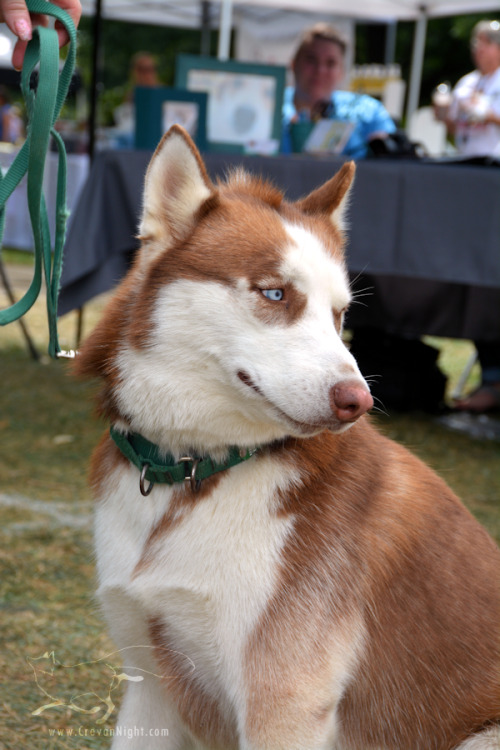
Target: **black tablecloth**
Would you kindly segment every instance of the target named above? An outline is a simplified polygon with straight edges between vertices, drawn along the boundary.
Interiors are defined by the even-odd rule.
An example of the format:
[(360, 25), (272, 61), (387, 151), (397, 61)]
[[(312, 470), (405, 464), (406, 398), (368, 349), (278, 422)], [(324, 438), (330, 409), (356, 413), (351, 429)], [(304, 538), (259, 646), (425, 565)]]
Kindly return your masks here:
[[(500, 334), (500, 168), (373, 159), (359, 162), (350, 206), (347, 256), (349, 268), (354, 277), (361, 273), (356, 286), (371, 287), (371, 296), (361, 298), (362, 304), (354, 305), (348, 322), (352, 325), (376, 325), (404, 335), (430, 334), (468, 338), (498, 339)], [(140, 210), (143, 179), (151, 153), (138, 151), (111, 151), (98, 154), (70, 224), (66, 247), (59, 308), (60, 314), (81, 306), (95, 295), (111, 288), (124, 274), (137, 247), (135, 238)], [(271, 179), (292, 200), (304, 195), (331, 177), (344, 161), (340, 158), (318, 159), (300, 156), (265, 157), (206, 154), (207, 169), (213, 179), (224, 174), (231, 166), (242, 164), (248, 170)]]

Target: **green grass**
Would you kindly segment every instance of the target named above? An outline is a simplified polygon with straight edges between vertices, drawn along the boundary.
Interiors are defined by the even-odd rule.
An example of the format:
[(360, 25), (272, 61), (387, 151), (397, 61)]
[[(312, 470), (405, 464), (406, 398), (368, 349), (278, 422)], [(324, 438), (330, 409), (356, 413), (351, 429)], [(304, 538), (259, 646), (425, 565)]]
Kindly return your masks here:
[[(0, 493), (32, 499), (32, 503), (4, 507), (0, 502), (1, 564), (0, 586), (1, 634), (0, 668), (3, 678), (0, 693), (0, 748), (31, 748), (43, 750), (102, 748), (109, 746), (109, 737), (91, 736), (97, 731), (109, 732), (116, 718), (115, 712), (104, 726), (96, 724), (95, 718), (64, 707), (50, 709), (35, 717), (31, 713), (48, 701), (37, 683), (28, 659), (34, 660), (51, 651), (64, 666), (45, 676), (53, 696), (70, 698), (93, 688), (104, 697), (109, 688), (109, 675), (99, 660), (113, 651), (93, 600), (94, 572), (90, 525), (90, 497), (86, 481), (88, 459), (104, 427), (92, 414), (92, 386), (70, 378), (67, 361), (36, 363), (26, 354), (20, 329), (14, 324), (0, 331), (0, 368), (1, 372), (0, 409)], [(377, 421), (384, 432), (412, 449), (440, 473), (500, 543), (500, 468), (498, 444), (478, 441), (442, 429), (429, 417), (421, 415), (377, 416)], [(442, 350), (441, 366), (447, 371), (452, 387), (472, 350), (471, 343), (435, 339), (431, 342)], [(45, 350), (47, 335), (43, 302), (37, 302), (26, 321), (39, 349)], [(81, 528), (60, 524), (43, 503), (87, 521)], [(61, 322), (61, 337), (64, 346), (74, 346), (75, 315), (68, 315)], [(103, 302), (99, 300), (86, 308), (85, 319), (87, 332), (99, 317)], [(72, 731), (76, 737), (50, 736), (56, 730)], [(79, 669), (66, 668), (81, 662)], [(114, 701), (119, 704), (120, 688)]]
[[(68, 666), (81, 662), (94, 662), (113, 651), (97, 612), (92, 596), (94, 578), (90, 534), (63, 528), (45, 528), (41, 523), (39, 529), (9, 535), (3, 534), (1, 622), (2, 648), (0, 654), (0, 663), (3, 677), (0, 692), (0, 732), (5, 748), (13, 749), (24, 748), (70, 748), (104, 747), (108, 744), (98, 737), (90, 743), (88, 737), (68, 739), (49, 736), (51, 731), (61, 729), (79, 731), (81, 727), (91, 730), (96, 727), (94, 718), (63, 707), (54, 708), (33, 717), (33, 712), (52, 701), (43, 691), (70, 704), (70, 698), (87, 692), (95, 684), (105, 697), (110, 682), (95, 664), (85, 664), (79, 669), (57, 669), (53, 676), (43, 675), (36, 681), (29, 659), (34, 663), (47, 652), (54, 652), (58, 661)], [(112, 719), (106, 726), (112, 727)]]
[(0, 399), (0, 440), (5, 447), (2, 458), (1, 491), (52, 501), (80, 501), (88, 498), (85, 467), (88, 463), (91, 452), (103, 430), (103, 424), (92, 418), (92, 389), (88, 384), (75, 381), (68, 374), (69, 364), (63, 360), (40, 365), (29, 359), (21, 349), (2, 350), (3, 387)]
[[(103, 726), (96, 724), (95, 717), (63, 707), (53, 708), (33, 717), (33, 712), (51, 701), (41, 688), (58, 698), (70, 699), (88, 691), (90, 686), (106, 699), (110, 684), (110, 670), (103, 670), (100, 659), (113, 652), (114, 647), (107, 635), (93, 598), (95, 586), (91, 530), (91, 501), (87, 483), (87, 468), (91, 453), (105, 426), (93, 417), (92, 386), (70, 377), (70, 362), (54, 361), (43, 356), (41, 363), (30, 359), (19, 324), (14, 323), (0, 330), (0, 446), (0, 493), (21, 500), (13, 506), (0, 505), (0, 639), (0, 669), (3, 676), (0, 692), (0, 749), (80, 750), (109, 747), (109, 732), (116, 718), (116, 711)], [(39, 352), (46, 353), (48, 336), (44, 301), (40, 298), (26, 317), (25, 322)], [(37, 681), (30, 663), (35, 664), (46, 653), (54, 652), (57, 660), (64, 665), (84, 664), (76, 669), (60, 667)], [(76, 316), (73, 312), (60, 320), (60, 338), (62, 347), (71, 348), (75, 345)], [(104, 302), (98, 300), (85, 310), (85, 332), (89, 331), (99, 316)], [(3, 254), (4, 262), (24, 266), (32, 266), (32, 256), (15, 252)], [(56, 513), (68, 513), (71, 517), (86, 521), (81, 528), (58, 523)], [(78, 705), (100, 705), (96, 699), (77, 698)], [(118, 706), (122, 689), (113, 694)], [(119, 656), (109, 661), (119, 665)]]
[(2, 247), (1, 252), (1, 256), (3, 261), (6, 265), (10, 265), (14, 264), (28, 266), (33, 266), (34, 262), (34, 256), (32, 252), (19, 250), (18, 249)]

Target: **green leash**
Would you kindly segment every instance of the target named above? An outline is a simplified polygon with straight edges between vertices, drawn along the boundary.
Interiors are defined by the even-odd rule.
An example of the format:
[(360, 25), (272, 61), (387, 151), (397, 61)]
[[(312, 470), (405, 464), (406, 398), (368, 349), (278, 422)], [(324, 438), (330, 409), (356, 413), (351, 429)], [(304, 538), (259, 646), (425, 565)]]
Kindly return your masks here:
[[(32, 12), (53, 16), (64, 25), (70, 38), (67, 57), (62, 70), (59, 75), (59, 47), (57, 33), (54, 29), (36, 27), (26, 50), (21, 77), (21, 88), (26, 104), (28, 116), (27, 138), (8, 171), (0, 180), (0, 247), (3, 239), (6, 201), (27, 172), (27, 199), (35, 246), (35, 265), (33, 278), (29, 289), (21, 299), (8, 308), (0, 312), (0, 325), (5, 325), (21, 318), (33, 305), (40, 293), (43, 267), (46, 284), (47, 311), (49, 328), (49, 355), (54, 358), (75, 355), (60, 350), (57, 328), (57, 308), (63, 251), (68, 213), (66, 203), (66, 155), (63, 141), (53, 127), (66, 97), (73, 74), (76, 54), (76, 31), (71, 18), (65, 11), (45, 0), (27, 0), (27, 7)], [(45, 163), (51, 135), (56, 143), (59, 157), (57, 179), (56, 208), (56, 221), (53, 258), (47, 210), (42, 188)], [(36, 91), (31, 90), (29, 85), (31, 74), (39, 62), (38, 86)]]

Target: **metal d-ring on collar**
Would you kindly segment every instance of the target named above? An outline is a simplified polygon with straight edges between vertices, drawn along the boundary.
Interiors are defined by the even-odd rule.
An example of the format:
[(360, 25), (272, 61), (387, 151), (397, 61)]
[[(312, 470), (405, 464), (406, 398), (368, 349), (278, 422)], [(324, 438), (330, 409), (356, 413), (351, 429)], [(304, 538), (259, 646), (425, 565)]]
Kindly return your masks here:
[[(186, 463), (184, 480), (189, 483), (192, 492), (197, 493), (201, 487), (201, 480), (196, 478), (196, 473), (200, 459), (189, 456), (184, 456), (179, 459), (179, 463)], [(142, 468), (140, 476), (139, 486), (142, 496), (147, 496), (152, 492), (155, 482), (151, 480), (146, 488), (145, 484), (147, 471), (150, 467), (150, 463), (145, 463)], [(187, 464), (192, 463), (192, 467), (190, 472)]]
[(146, 474), (148, 470), (150, 465), (146, 462), (143, 466), (140, 476), (139, 484), (139, 488), (142, 495), (146, 497), (150, 494), (154, 486), (154, 482), (152, 480), (147, 488), (145, 486)]

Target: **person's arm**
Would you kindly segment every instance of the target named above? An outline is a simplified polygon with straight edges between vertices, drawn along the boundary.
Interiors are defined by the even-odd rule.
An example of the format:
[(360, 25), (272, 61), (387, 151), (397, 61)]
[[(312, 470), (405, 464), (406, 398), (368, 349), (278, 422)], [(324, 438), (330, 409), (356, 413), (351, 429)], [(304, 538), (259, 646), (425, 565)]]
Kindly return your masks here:
[[(36, 14), (30, 15), (24, 0), (0, 0), (0, 20), (6, 23), (9, 29), (19, 38), (13, 50), (12, 65), (19, 70), (22, 66), (26, 46), (32, 35), (32, 22), (46, 26), (48, 22), (47, 16)], [(51, 0), (57, 5), (68, 12), (77, 27), (81, 16), (81, 5), (80, 0)], [(62, 24), (56, 22), (55, 27), (58, 33), (60, 46), (64, 45), (69, 41), (67, 33)]]
[(374, 139), (387, 137), (387, 135), (396, 131), (396, 126), (388, 112), (381, 102), (373, 98), (372, 103), (372, 110), (366, 125), (365, 135), (367, 142)]

